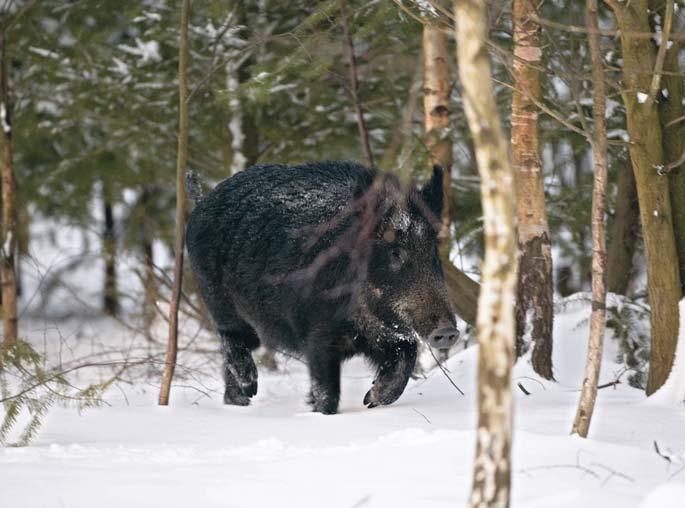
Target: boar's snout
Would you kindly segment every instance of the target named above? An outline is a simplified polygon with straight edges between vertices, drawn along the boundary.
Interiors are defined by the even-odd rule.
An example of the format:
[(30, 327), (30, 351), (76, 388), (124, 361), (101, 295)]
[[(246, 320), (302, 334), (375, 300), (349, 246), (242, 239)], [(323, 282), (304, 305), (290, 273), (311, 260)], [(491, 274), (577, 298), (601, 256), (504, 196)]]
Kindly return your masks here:
[(459, 331), (455, 328), (450, 326), (438, 328), (431, 332), (426, 341), (431, 347), (439, 349), (446, 349), (456, 344), (459, 338)]

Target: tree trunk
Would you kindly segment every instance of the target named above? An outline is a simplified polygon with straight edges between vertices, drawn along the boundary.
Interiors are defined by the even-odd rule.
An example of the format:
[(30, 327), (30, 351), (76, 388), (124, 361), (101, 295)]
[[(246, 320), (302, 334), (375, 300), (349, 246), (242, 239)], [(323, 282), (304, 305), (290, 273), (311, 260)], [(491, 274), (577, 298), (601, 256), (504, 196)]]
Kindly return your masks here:
[[(251, 79), (251, 68), (255, 61), (254, 54), (244, 59), (244, 53), (240, 48), (229, 53), (225, 68), (226, 78), (226, 88), (229, 94), (229, 108), (230, 120), (227, 125), (231, 141), (230, 146), (232, 157), (230, 165), (230, 174), (234, 174), (257, 163), (259, 155), (259, 148), (258, 131), (255, 116), (241, 99), (240, 87)], [(230, 9), (234, 14), (238, 26), (250, 26), (246, 7), (240, 2), (230, 2)]]
[[(679, 57), (683, 44), (683, 40), (674, 40), (671, 47), (667, 48), (664, 63), (664, 70), (669, 74), (664, 74), (661, 79), (661, 89), (667, 91), (659, 102), (659, 110), (663, 131), (664, 158), (669, 175), (669, 179), (673, 221), (681, 286), (681, 296), (685, 296), (685, 148), (685, 123), (682, 118), (685, 111), (683, 106), (684, 82), (679, 62)], [(680, 33), (685, 33), (679, 25)], [(683, 19), (682, 14), (679, 19)]]
[(103, 303), (103, 309), (106, 314), (112, 316), (117, 316), (119, 312), (119, 303), (117, 283), (116, 264), (116, 237), (114, 227), (114, 221), (110, 188), (109, 184), (103, 181), (102, 187), (103, 201), (104, 224), (103, 235), (103, 254), (105, 265), (104, 280)]
[(442, 265), (449, 296), (457, 315), (471, 326), (476, 326), (478, 301), (480, 289), (480, 285), (453, 265), (450, 261), (443, 259)]
[(523, 355), (532, 347), (531, 362), (534, 370), (545, 379), (553, 379), (552, 359), (553, 337), (553, 287), (551, 247), (546, 211), (538, 127), (538, 110), (534, 103), (541, 100), (540, 71), (542, 52), (538, 39), (539, 25), (530, 19), (535, 15), (535, 5), (529, 0), (513, 0), (514, 56), (513, 74), (515, 85), (512, 104), (511, 138), (512, 148), (512, 163), (516, 176), (517, 190), (518, 246), (520, 251), (516, 309), (517, 345), (517, 356)]
[[(157, 288), (154, 265), (153, 246), (153, 234), (150, 227), (145, 222), (141, 227), (141, 246), (145, 267), (143, 276), (144, 294), (143, 319), (144, 333), (150, 341), (152, 338), (152, 328), (156, 312)], [(143, 211), (143, 217), (148, 217), (149, 204), (154, 188), (149, 185), (144, 185), (141, 194), (140, 201), (140, 205)]]
[(508, 159), (507, 148), (494, 98), (489, 57), (486, 50), (487, 18), (484, 0), (455, 0), (454, 6), (456, 17), (459, 72), (464, 93), (465, 112), (474, 140), (481, 179), (481, 196), (484, 216), (485, 258), (482, 267), (482, 281), (478, 308), (477, 331), (480, 348), (478, 370), (478, 419), (477, 444), (470, 507), (509, 507), (511, 476), (510, 455), (511, 451), (512, 421), (511, 369), (514, 358), (515, 334), (514, 306), (517, 264), (515, 228), (515, 215), (514, 174)]
[(180, 30), (178, 74), (179, 74), (179, 125), (176, 180), (175, 252), (174, 275), (169, 313), (169, 334), (165, 368), (163, 374), (158, 405), (168, 405), (169, 401), (171, 384), (175, 369), (178, 347), (178, 315), (182, 284), (184, 251), (186, 206), (185, 189), (185, 174), (188, 151), (188, 132), (189, 128), (188, 99), (189, 93), (186, 73), (188, 50), (189, 0), (183, 0), (182, 7)]
[(606, 323), (606, 260), (605, 227), (607, 171), (607, 146), (605, 113), (606, 107), (606, 96), (604, 80), (604, 70), (600, 51), (598, 29), (598, 7), (597, 0), (587, 0), (587, 23), (589, 31), (589, 44), (592, 67), (594, 135), (592, 145), (595, 170), (594, 175), (592, 206), (592, 233), (593, 239), (592, 262), (592, 308), (590, 324), (590, 333), (585, 371), (581, 394), (572, 430), (583, 438), (587, 436), (595, 404), (602, 357), (602, 346)]
[(345, 51), (347, 55), (349, 66), (349, 87), (352, 100), (356, 115), (361, 144), (368, 164), (371, 168), (374, 164), (374, 160), (370, 145), (368, 132), (364, 115), (363, 108), (359, 95), (358, 70), (353, 41), (349, 28), (348, 12), (346, 0), (343, 0), (341, 4), (342, 16), (341, 15), (343, 31)]
[(432, 167), (436, 164), (443, 168), (443, 189), (444, 195), (442, 217), (442, 228), (439, 234), (443, 257), (449, 259), (449, 252), (451, 244), (449, 240), (452, 151), (452, 140), (450, 134), (451, 106), (450, 94), (452, 86), (449, 74), (449, 49), (447, 33), (438, 27), (426, 20), (423, 30), (424, 78), (424, 122), (425, 136), (424, 140), (429, 156), (429, 162), (428, 167), (432, 175)]
[(15, 268), (18, 299), (22, 296), (23, 283), (21, 259), (25, 257), (30, 257), (29, 251), (31, 218), (27, 206), (23, 203), (19, 203), (17, 207), (17, 244), (16, 249)]
[(0, 121), (2, 125), (2, 245), (0, 251), (2, 258), (0, 266), (0, 279), (2, 287), (3, 330), (4, 346), (10, 346), (16, 342), (18, 334), (17, 289), (15, 266), (15, 259), (17, 232), (16, 182), (13, 164), (11, 120), (11, 107), (9, 99), (8, 65), (6, 59), (6, 36), (4, 29), (0, 33)]
[(616, 197), (613, 220), (610, 224), (609, 236), (610, 242), (608, 247), (607, 262), (607, 287), (609, 292), (626, 295), (633, 272), (633, 258), (635, 253), (637, 240), (637, 230), (639, 226), (639, 211), (635, 178), (629, 161), (626, 166), (619, 169), (616, 187)]
[(669, 374), (674, 357), (678, 328), (678, 312), (677, 305), (681, 290), (670, 197), (668, 176), (662, 175), (655, 169), (664, 167), (663, 136), (651, 79), (655, 74), (656, 57), (653, 42), (649, 39), (637, 37), (633, 34), (650, 32), (647, 0), (633, 0), (629, 2), (607, 0), (615, 14), (620, 32), (624, 65), (622, 97), (626, 108), (631, 158), (636, 180), (647, 267), (649, 301), (651, 310), (651, 343), (650, 373), (646, 392), (650, 395), (663, 384)]
[(239, 84), (237, 62), (241, 53), (236, 51), (236, 56), (228, 58), (225, 68), (226, 76), (226, 89), (229, 95), (229, 108), (230, 119), (228, 125), (228, 129), (231, 139), (231, 153), (230, 174), (233, 175), (245, 169), (246, 165), (246, 159), (243, 153), (245, 135), (244, 134), (242, 105), (239, 96)]

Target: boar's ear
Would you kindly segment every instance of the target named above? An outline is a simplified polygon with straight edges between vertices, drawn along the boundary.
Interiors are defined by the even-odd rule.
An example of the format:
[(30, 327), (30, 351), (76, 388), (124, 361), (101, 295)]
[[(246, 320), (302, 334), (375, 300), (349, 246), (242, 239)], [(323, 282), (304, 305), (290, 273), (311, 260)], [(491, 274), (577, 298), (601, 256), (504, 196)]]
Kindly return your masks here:
[(434, 165), (432, 178), (421, 188), (420, 195), (424, 203), (435, 216), (439, 219), (442, 215), (443, 203), (443, 171), (442, 167), (438, 165)]

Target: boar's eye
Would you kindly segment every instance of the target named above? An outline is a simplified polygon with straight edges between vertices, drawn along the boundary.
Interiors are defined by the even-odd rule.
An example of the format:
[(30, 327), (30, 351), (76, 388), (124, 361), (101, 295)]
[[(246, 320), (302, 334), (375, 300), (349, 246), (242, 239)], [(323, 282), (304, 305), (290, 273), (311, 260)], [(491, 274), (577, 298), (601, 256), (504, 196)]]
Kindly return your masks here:
[(398, 246), (394, 246), (390, 252), (390, 265), (391, 269), (395, 271), (399, 270), (406, 261), (408, 257), (406, 250)]

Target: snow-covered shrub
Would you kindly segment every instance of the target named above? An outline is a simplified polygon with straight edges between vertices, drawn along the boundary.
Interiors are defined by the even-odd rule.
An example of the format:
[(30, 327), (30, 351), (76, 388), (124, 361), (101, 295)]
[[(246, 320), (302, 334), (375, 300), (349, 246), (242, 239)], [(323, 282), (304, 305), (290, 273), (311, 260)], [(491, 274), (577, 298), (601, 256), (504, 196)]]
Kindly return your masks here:
[(610, 294), (607, 300), (607, 328), (613, 330), (615, 339), (618, 345), (616, 362), (624, 365), (629, 373), (627, 380), (630, 385), (642, 389), (646, 387), (649, 369), (650, 343), (649, 323), (650, 311), (643, 298), (633, 298), (615, 294)]

